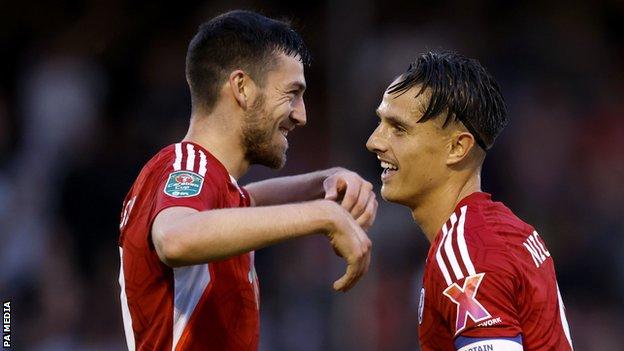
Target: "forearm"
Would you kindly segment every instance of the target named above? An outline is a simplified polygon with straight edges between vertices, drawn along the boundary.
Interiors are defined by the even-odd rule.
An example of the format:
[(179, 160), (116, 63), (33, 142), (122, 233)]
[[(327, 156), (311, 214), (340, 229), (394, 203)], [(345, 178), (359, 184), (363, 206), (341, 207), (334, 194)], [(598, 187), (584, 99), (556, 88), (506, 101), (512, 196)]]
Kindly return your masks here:
[(332, 229), (339, 207), (330, 201), (322, 200), (310, 202), (277, 206), (222, 209), (191, 213), (175, 220), (168, 219), (164, 210), (158, 226), (160, 232), (153, 232), (153, 236), (158, 238), (154, 243), (163, 261), (171, 266), (181, 266), (204, 263), (227, 258), (287, 240), (320, 232), (327, 232)]
[(266, 206), (303, 201), (307, 201), (316, 199), (323, 198), (324, 194), (323, 183), (326, 178), (341, 169), (338, 167), (328, 169), (299, 175), (274, 178), (248, 184), (245, 187), (253, 199), (256, 206)]

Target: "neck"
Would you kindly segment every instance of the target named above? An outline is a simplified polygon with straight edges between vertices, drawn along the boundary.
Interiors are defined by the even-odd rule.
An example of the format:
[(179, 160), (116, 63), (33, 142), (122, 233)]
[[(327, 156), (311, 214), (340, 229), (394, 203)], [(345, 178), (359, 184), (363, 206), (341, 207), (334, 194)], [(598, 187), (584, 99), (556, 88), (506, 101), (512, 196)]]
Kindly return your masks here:
[(236, 119), (215, 112), (208, 115), (201, 116), (194, 113), (191, 118), (189, 128), (187, 133), (183, 140), (193, 142), (200, 145), (206, 149), (223, 164), (229, 174), (237, 180), (246, 173), (250, 165), (246, 159), (240, 139), (240, 127), (233, 124)]
[(449, 217), (461, 200), (472, 193), (481, 191), (480, 178), (480, 168), (463, 182), (457, 183), (448, 182), (445, 186), (435, 190), (420, 199), (418, 204), (412, 207), (412, 215), (415, 221), (420, 227), (429, 241), (433, 242), (439, 230)]

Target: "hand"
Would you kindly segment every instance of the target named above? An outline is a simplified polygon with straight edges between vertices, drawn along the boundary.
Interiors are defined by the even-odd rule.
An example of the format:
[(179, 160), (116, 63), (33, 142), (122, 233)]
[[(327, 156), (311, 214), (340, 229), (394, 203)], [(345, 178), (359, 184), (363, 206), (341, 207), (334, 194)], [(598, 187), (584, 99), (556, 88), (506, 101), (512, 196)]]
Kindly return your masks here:
[(341, 168), (340, 168), (325, 179), (323, 185), (325, 192), (325, 199), (336, 201), (340, 202), (341, 206), (350, 213), (360, 227), (367, 231), (371, 227), (375, 219), (378, 205), (372, 184), (360, 177), (357, 173)]
[(334, 214), (333, 227), (327, 234), (331, 244), (337, 254), (345, 259), (347, 266), (346, 273), (340, 278), (334, 282), (333, 287), (336, 291), (340, 291), (345, 292), (353, 287), (357, 282), (369, 269), (372, 243), (364, 231), (348, 212), (333, 202), (329, 202), (334, 208), (329, 210)]

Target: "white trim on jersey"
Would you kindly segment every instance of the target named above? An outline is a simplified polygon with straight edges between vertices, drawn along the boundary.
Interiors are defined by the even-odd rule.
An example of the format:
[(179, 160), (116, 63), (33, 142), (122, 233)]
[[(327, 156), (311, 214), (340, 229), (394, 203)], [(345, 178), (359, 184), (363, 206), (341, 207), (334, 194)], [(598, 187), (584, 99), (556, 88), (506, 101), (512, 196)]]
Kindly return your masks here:
[(557, 283), (557, 288), (558, 298), (560, 317), (564, 332), (566, 338), (569, 343), (571, 349), (574, 350), (571, 339), (569, 327), (566, 316), (565, 312), (565, 308), (561, 295), (559, 288)]
[(120, 262), (119, 283), (121, 292), (120, 297), (125, 336), (128, 348), (129, 351), (135, 351), (135, 339), (132, 324), (132, 318), (130, 313), (126, 294), (125, 289), (125, 279), (123, 269), (123, 249), (119, 246)]
[(190, 171), (194, 171), (195, 153), (195, 152), (193, 144), (188, 143), (186, 146), (187, 151), (186, 170)]
[(444, 250), (451, 266), (453, 272), (457, 280), (462, 279), (464, 276), (454, 251), (453, 246), (452, 248), (453, 234), (455, 229), (455, 225), (457, 222), (457, 217), (455, 213), (453, 213), (450, 218), (451, 222), (451, 228), (449, 229), (449, 233), (446, 238), (444, 245)]
[(208, 264), (197, 265), (174, 268), (174, 303), (173, 326), (173, 335), (172, 350), (175, 350), (178, 343), (198, 302), (203, 294), (211, 279)]
[(199, 174), (204, 178), (207, 170), (207, 158), (205, 154), (202, 150), (199, 150), (200, 158), (199, 170)]
[(458, 245), (462, 259), (467, 270), (469, 276), (477, 274), (470, 258), (470, 257), (465, 239), (464, 230), (464, 226), (466, 218), (467, 206), (463, 206), (460, 210), (461, 210), (457, 231), (457, 237)]
[[(470, 257), (465, 238), (465, 232), (464, 228), (466, 220), (467, 205), (460, 208), (461, 213), (459, 219), (455, 213), (450, 216), (451, 228), (447, 228), (446, 222), (442, 228), (443, 236), (438, 247), (436, 254), (436, 260), (448, 286), (454, 281), (462, 279), (466, 276), (462, 270), (460, 264), (461, 261), (467, 269), (468, 276), (475, 275), (476, 271)], [(450, 267), (455, 277), (453, 280), (450, 274), (448, 266), (443, 259), (444, 255), (446, 257), (451, 267)], [(455, 234), (459, 251), (455, 250), (452, 245), (454, 234)]]
[(175, 143), (175, 153), (176, 157), (174, 162), (173, 165), (174, 171), (178, 171), (181, 170), (182, 156), (182, 147), (181, 143), (177, 143), (176, 145)]
[(436, 256), (436, 260), (441, 271), (444, 277), (447, 284), (447, 285), (451, 285), (452, 281), (448, 270), (443, 260), (441, 250), (442, 244), (446, 238), (448, 234), (448, 231), (446, 223), (445, 223), (442, 228), (443, 237), (441, 240), (440, 244), (437, 249)]
[(523, 351), (523, 346), (515, 341), (502, 339), (489, 339), (485, 340), (481, 340), (470, 344), (460, 348), (456, 351), (473, 351), (480, 350), (503, 351)]

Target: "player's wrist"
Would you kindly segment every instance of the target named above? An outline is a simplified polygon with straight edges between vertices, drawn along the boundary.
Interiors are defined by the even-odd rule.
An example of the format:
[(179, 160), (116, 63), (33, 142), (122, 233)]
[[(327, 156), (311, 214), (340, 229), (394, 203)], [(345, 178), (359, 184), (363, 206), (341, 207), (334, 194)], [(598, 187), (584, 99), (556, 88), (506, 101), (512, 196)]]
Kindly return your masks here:
[(332, 232), (336, 231), (344, 225), (345, 217), (345, 210), (337, 203), (332, 200), (321, 200), (313, 201), (320, 210), (319, 212), (320, 220), (320, 230), (326, 235)]

